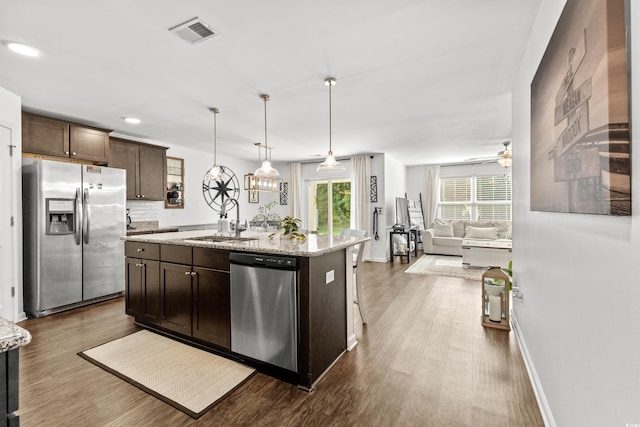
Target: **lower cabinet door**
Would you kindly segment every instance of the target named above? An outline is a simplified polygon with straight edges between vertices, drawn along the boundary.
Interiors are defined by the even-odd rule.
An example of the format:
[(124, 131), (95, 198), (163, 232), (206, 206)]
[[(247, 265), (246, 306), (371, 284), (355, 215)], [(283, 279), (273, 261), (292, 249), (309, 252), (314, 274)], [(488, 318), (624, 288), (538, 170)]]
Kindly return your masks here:
[(160, 267), (161, 286), (162, 292), (161, 298), (162, 304), (162, 317), (161, 326), (176, 332), (189, 336), (192, 334), (192, 285), (191, 266), (161, 262)]
[(193, 337), (225, 348), (230, 350), (230, 283), (229, 272), (195, 267), (193, 269), (194, 274), (193, 288), (194, 292), (193, 307)]
[(160, 261), (142, 260), (145, 265), (144, 272), (144, 319), (150, 322), (159, 324), (161, 321), (162, 308), (161, 303)]
[(137, 318), (138, 318), (142, 315), (144, 308), (143, 272), (142, 264), (142, 260), (135, 258), (125, 257), (125, 291), (126, 313)]

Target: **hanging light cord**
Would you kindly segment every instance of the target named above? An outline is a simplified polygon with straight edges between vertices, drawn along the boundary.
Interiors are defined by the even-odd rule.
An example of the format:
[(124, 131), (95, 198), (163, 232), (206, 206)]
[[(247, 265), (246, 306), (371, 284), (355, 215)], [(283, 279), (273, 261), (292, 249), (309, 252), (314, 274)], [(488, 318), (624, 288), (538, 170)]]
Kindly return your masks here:
[(268, 160), (268, 153), (267, 132), (267, 102), (269, 99), (269, 95), (264, 94), (260, 96), (263, 99), (264, 103), (264, 119), (265, 127), (264, 125), (265, 131), (264, 141), (265, 147), (265, 156), (264, 161)]
[(329, 148), (329, 154), (332, 154), (332, 87), (334, 83), (332, 80), (328, 79), (329, 93), (329, 143), (330, 147)]
[(213, 108), (209, 109), (213, 112), (214, 116), (214, 161), (213, 163), (215, 167), (217, 164), (217, 115), (219, 111), (218, 108), (213, 107)]

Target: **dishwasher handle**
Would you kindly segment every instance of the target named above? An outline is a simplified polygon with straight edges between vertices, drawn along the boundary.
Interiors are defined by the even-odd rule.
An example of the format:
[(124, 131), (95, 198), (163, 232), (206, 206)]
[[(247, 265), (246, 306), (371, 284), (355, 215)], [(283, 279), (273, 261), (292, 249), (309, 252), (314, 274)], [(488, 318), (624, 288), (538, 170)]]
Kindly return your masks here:
[(253, 267), (275, 269), (280, 270), (297, 271), (297, 259), (293, 257), (276, 256), (268, 254), (261, 255), (257, 254), (252, 254), (232, 252), (229, 257), (230, 263), (233, 264)]

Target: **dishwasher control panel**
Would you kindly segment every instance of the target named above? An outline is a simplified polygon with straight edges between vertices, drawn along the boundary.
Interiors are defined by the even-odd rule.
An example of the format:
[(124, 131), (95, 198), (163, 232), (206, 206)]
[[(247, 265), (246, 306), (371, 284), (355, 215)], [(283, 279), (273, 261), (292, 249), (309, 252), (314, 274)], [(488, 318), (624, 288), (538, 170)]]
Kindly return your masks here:
[(233, 264), (274, 269), (293, 270), (297, 270), (297, 259), (292, 257), (288, 257), (268, 255), (237, 253), (230, 253), (230, 262)]

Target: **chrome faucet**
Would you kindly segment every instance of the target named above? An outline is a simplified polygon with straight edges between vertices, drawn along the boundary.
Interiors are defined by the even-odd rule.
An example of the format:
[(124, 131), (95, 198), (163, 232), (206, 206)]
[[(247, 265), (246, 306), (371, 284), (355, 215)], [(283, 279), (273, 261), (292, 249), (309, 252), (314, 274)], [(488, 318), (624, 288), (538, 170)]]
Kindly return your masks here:
[(241, 232), (246, 230), (246, 227), (242, 227), (241, 228), (240, 223), (239, 202), (235, 199), (234, 198), (230, 198), (230, 202), (231, 201), (235, 204), (236, 210), (236, 219), (234, 225), (233, 223), (235, 230), (235, 235), (236, 237), (240, 237)]

